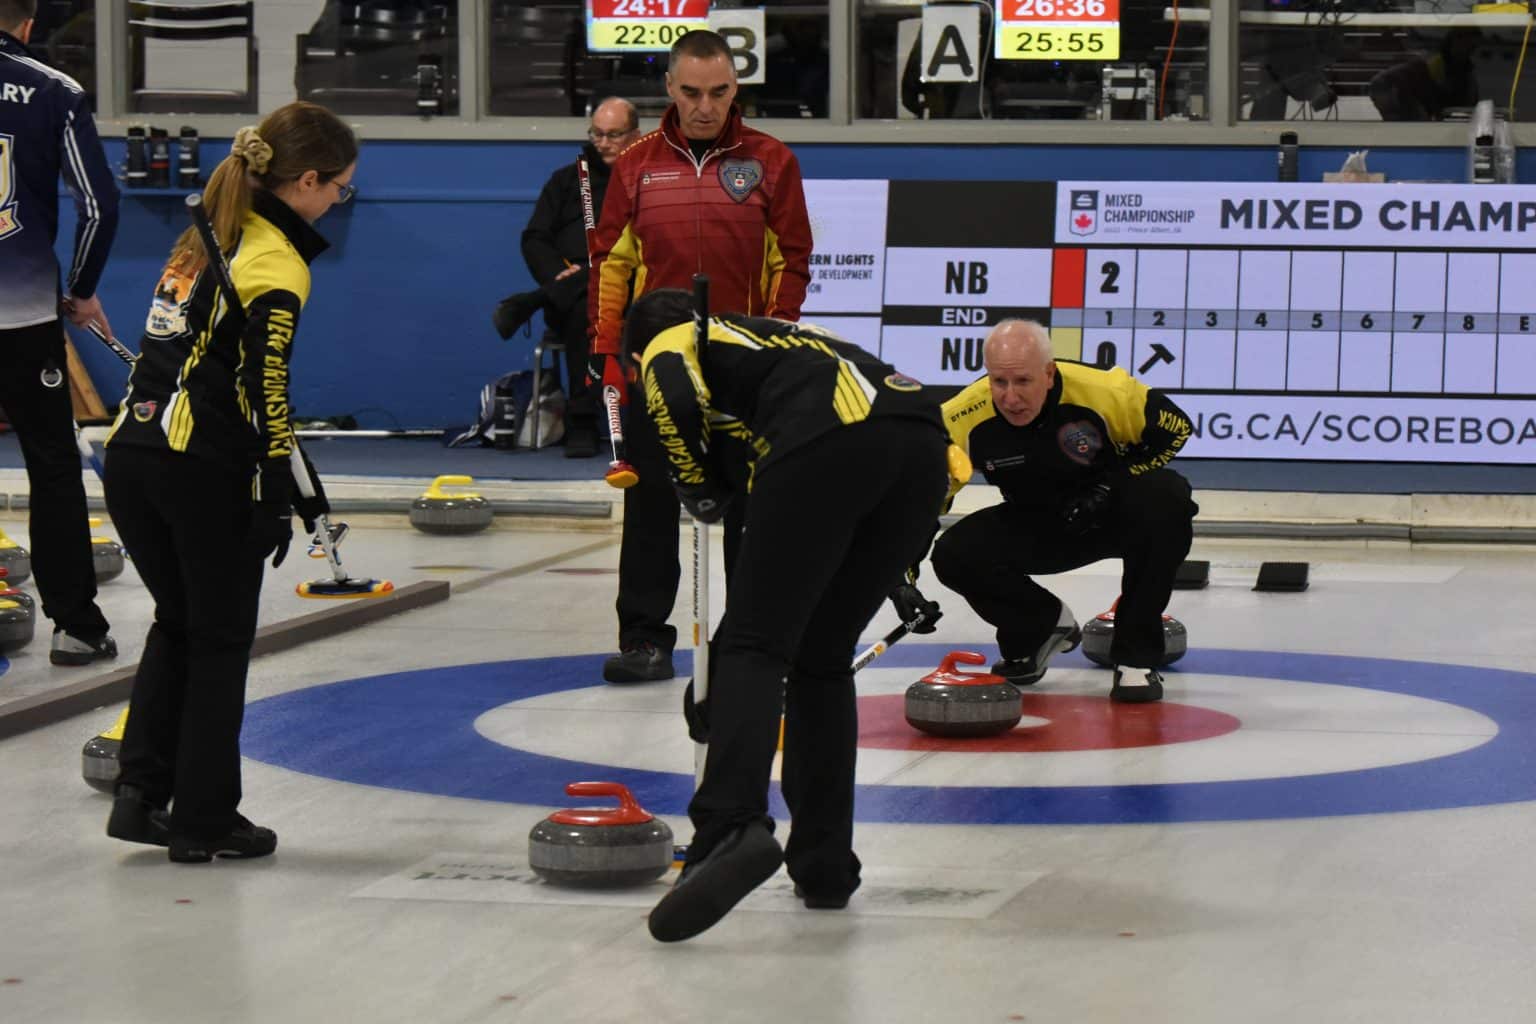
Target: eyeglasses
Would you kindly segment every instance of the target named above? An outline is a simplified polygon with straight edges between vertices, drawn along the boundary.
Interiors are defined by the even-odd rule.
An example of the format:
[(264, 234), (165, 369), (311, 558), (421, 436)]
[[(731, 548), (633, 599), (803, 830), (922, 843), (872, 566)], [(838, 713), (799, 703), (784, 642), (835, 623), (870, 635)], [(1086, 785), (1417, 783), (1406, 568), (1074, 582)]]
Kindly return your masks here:
[(337, 182), (331, 182), (338, 188), (339, 196), (338, 202), (344, 204), (350, 201), (357, 193), (357, 187), (351, 184), (345, 184)]
[(594, 142), (605, 141), (620, 141), (632, 134), (635, 129), (626, 129), (606, 132), (595, 129), (589, 129), (587, 133), (588, 138)]

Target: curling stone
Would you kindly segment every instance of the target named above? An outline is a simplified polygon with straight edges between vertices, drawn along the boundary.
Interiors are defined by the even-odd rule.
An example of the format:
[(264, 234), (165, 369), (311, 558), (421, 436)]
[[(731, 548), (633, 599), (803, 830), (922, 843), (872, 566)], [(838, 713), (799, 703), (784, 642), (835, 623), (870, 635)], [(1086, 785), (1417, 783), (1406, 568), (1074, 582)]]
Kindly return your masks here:
[[(1114, 630), (1115, 605), (1109, 610), (1098, 615), (1083, 626), (1082, 652), (1092, 662), (1103, 667), (1114, 668), (1114, 663), (1111, 657), (1111, 648)], [(1164, 630), (1164, 656), (1158, 667), (1168, 666), (1182, 658), (1187, 650), (1187, 631), (1183, 623), (1165, 613), (1162, 617)]]
[(0, 569), (4, 569), (6, 581), (12, 585), (24, 582), (30, 577), (31, 569), (30, 555), (26, 549), (17, 544), (2, 532), (0, 532)]
[(473, 484), (472, 477), (456, 475), (438, 476), (423, 494), (412, 502), (409, 515), (411, 524), (426, 533), (452, 535), (479, 532), (490, 525), (495, 515), (489, 501), (473, 491), (459, 489)]
[(12, 586), (5, 585), (3, 579), (0, 579), (0, 599), (14, 601), (29, 609), (35, 609), (35, 600), (33, 596)]
[(112, 727), (88, 740), (82, 750), (82, 775), (85, 782), (95, 790), (112, 794), (119, 772), (119, 753), (129, 711), (125, 707)]
[(946, 655), (938, 669), (910, 686), (905, 693), (905, 718), (910, 725), (922, 732), (944, 737), (973, 737), (997, 735), (1011, 730), (1022, 718), (1021, 691), (1002, 677), (985, 673), (965, 673), (957, 670), (956, 662), (974, 665), (986, 664), (987, 659), (980, 653), (957, 651)]
[(113, 539), (99, 536), (91, 537), (95, 578), (98, 583), (110, 581), (123, 573), (126, 563), (123, 547)]
[(605, 782), (577, 782), (565, 786), (568, 796), (612, 796), (620, 800), (617, 808), (567, 809), (555, 812), (534, 826), (529, 835), (529, 864), (539, 876), (550, 883), (591, 888), (616, 887), (642, 884), (660, 877), (671, 864), (673, 856), (673, 834), (669, 826), (641, 808), (625, 785)]
[(6, 651), (23, 646), (33, 640), (35, 625), (35, 608), (12, 598), (0, 597), (0, 651)]
[[(123, 573), (125, 566), (125, 556), (123, 547), (111, 538), (103, 536), (91, 536), (95, 578), (98, 583), (110, 581)], [(102, 526), (102, 519), (91, 516), (88, 521), (92, 529)]]

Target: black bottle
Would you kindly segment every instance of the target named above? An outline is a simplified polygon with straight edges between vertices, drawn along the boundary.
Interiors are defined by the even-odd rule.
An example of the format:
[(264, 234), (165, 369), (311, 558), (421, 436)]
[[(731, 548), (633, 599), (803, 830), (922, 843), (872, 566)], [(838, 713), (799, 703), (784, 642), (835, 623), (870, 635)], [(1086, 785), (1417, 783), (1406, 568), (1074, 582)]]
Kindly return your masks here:
[(177, 170), (177, 185), (178, 189), (193, 190), (201, 187), (199, 143), (198, 131), (191, 127), (183, 127), (180, 131), (178, 143)]
[(152, 188), (170, 188), (170, 157), (168, 132), (164, 129), (150, 128), (148, 185)]
[(141, 126), (132, 126), (127, 130), (126, 143), (126, 164), (125, 181), (128, 188), (141, 188), (147, 186), (148, 166), (148, 148), (145, 128)]
[(1278, 156), (1278, 175), (1277, 180), (1281, 182), (1295, 182), (1299, 180), (1299, 137), (1295, 131), (1281, 132)]

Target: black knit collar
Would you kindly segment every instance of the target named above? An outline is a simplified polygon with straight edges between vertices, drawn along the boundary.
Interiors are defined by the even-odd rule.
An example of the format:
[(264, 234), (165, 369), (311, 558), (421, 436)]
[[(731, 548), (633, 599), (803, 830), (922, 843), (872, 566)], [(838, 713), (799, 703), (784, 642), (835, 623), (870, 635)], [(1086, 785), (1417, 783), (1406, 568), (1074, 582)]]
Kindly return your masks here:
[(253, 192), (252, 207), (253, 211), (273, 224), (289, 239), (306, 263), (310, 263), (329, 248), (329, 242), (288, 205), (272, 193), (262, 189), (258, 189)]

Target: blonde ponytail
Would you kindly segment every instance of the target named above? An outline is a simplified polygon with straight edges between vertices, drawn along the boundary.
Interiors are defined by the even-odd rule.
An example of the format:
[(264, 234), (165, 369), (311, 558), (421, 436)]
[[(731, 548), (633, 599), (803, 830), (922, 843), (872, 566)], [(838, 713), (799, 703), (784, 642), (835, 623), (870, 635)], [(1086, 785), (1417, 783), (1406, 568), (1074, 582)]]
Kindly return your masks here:
[[(230, 152), (214, 170), (203, 192), (203, 203), (226, 255), (234, 250), (254, 193), (257, 188), (271, 191), (311, 170), (318, 172), (321, 181), (330, 181), (357, 160), (357, 141), (350, 128), (322, 106), (298, 100), (270, 113), (258, 127), (245, 126), (236, 132)], [(191, 275), (206, 267), (207, 257), (195, 228), (188, 228), (178, 237), (169, 259), (172, 266)]]
[[(229, 155), (218, 164), (204, 189), (202, 199), (220, 245), (227, 255), (232, 251), (245, 217), (251, 206), (252, 180), (265, 172), (272, 156), (272, 148), (263, 141), (255, 128), (243, 127), (237, 133)], [(193, 274), (200, 272), (208, 262), (200, 236), (194, 227), (189, 227), (177, 238), (170, 260), (171, 264), (184, 273)]]

